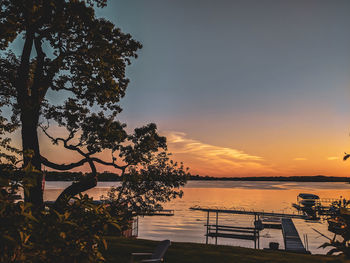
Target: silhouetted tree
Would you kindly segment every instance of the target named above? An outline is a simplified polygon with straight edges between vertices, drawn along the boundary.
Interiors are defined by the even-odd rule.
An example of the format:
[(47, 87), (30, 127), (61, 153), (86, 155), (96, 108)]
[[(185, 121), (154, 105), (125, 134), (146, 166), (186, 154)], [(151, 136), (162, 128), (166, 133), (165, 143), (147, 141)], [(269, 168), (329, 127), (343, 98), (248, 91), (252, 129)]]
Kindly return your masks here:
[[(96, 18), (94, 9), (106, 7), (106, 0), (2, 0), (0, 14), (0, 48), (1, 52), (0, 63), (0, 109), (11, 108), (11, 117), (3, 113), (2, 122), (7, 124), (7, 133), (21, 127), (22, 149), (24, 166), (36, 171), (41, 171), (42, 164), (57, 170), (68, 170), (88, 164), (91, 170), (90, 175), (66, 188), (55, 201), (58, 208), (76, 194), (96, 186), (97, 178), (96, 163), (117, 168), (123, 177), (131, 171), (139, 171), (139, 167), (151, 162), (159, 151), (166, 150), (166, 139), (158, 134), (155, 123), (135, 129), (133, 134), (128, 134), (125, 129), (126, 125), (116, 119), (117, 114), (121, 112), (118, 102), (124, 95), (129, 81), (125, 75), (126, 66), (131, 63), (131, 59), (137, 57), (136, 51), (141, 48), (141, 44), (132, 39), (131, 35), (124, 33), (112, 23), (103, 18)], [(55, 160), (49, 160), (40, 153), (38, 134), (39, 126), (55, 145), (61, 144), (65, 149), (78, 153), (82, 160), (68, 164), (59, 163)], [(42, 176), (40, 172), (34, 172), (25, 190), (25, 201), (41, 206), (43, 202), (43, 195), (41, 187)], [(68, 136), (56, 138), (49, 127), (51, 123), (66, 128)], [(23, 38), (23, 46), (20, 56), (11, 51), (11, 43), (17, 38)], [(60, 104), (53, 103), (46, 97), (49, 92), (68, 98)], [(106, 150), (111, 151), (111, 161), (96, 158), (96, 154)], [(9, 139), (3, 138), (2, 144), (7, 145)], [(181, 185), (185, 179), (181, 178)]]

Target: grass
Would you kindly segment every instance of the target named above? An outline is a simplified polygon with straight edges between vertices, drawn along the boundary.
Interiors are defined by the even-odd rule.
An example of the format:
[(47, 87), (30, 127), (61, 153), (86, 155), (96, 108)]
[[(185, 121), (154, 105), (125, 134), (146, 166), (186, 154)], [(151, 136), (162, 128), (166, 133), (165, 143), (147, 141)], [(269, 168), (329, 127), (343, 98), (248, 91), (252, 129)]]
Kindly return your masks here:
[[(191, 243), (173, 242), (166, 254), (165, 259), (165, 263), (193, 263), (197, 262), (204, 263), (226, 263), (240, 262), (244, 263), (257, 262), (271, 262), (296, 263), (300, 262), (315, 263), (321, 263), (326, 262), (331, 263), (350, 262), (345, 260), (341, 257), (316, 255), (307, 255), (290, 253), (279, 251), (271, 251), (257, 250), (246, 248), (227, 246), (219, 246), (200, 244)], [(152, 252), (158, 242), (154, 241), (138, 239), (130, 239), (114, 237), (108, 237), (108, 249), (104, 254), (107, 262), (130, 262), (130, 256), (132, 252)]]

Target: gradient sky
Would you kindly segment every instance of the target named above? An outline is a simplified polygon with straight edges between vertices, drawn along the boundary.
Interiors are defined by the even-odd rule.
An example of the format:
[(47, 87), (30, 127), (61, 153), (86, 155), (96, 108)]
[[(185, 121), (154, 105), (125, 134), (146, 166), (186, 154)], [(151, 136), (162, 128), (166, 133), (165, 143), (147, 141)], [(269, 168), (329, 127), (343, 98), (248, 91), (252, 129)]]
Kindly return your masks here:
[(341, 161), (344, 151), (350, 151), (350, 1), (326, 0), (291, 0), (287, 1), (253, 0), (232, 1), (179, 0), (109, 1), (108, 7), (97, 11), (98, 16), (107, 18), (143, 44), (139, 57), (127, 70), (131, 82), (121, 105), (124, 110), (120, 117), (133, 128), (154, 121), (162, 134), (168, 137), (169, 148), (176, 160), (182, 160), (192, 173), (213, 176), (252, 176), (309, 175), (323, 174), (331, 176), (348, 176), (350, 169), (350, 162)]

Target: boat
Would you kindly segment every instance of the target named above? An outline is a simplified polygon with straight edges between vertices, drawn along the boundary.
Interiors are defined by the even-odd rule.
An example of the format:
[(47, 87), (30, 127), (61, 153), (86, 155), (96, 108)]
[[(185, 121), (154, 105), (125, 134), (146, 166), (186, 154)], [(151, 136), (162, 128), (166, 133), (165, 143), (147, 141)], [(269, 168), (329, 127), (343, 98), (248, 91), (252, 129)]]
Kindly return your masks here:
[(298, 204), (304, 207), (310, 207), (315, 206), (316, 202), (316, 200), (318, 200), (320, 199), (319, 196), (312, 194), (305, 193), (301, 193), (297, 196), (297, 200)]

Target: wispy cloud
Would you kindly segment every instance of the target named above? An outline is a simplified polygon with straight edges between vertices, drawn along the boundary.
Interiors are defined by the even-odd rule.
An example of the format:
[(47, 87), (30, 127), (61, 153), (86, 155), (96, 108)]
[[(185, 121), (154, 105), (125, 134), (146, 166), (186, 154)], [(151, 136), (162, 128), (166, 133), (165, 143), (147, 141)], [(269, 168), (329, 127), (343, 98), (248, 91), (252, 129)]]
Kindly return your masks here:
[(235, 149), (224, 147), (215, 146), (203, 143), (197, 140), (186, 138), (186, 134), (182, 132), (167, 132), (167, 137), (168, 143), (175, 147), (172, 148), (178, 153), (200, 153), (200, 155), (205, 155), (205, 157), (215, 157), (219, 156), (223, 158), (230, 159), (249, 161), (260, 161), (264, 158), (257, 156), (251, 155)]
[(197, 168), (193, 170), (199, 171), (203, 175), (207, 174), (212, 175), (236, 176), (247, 175), (253, 175), (262, 174), (267, 175), (275, 171), (271, 166), (267, 165), (262, 157), (244, 152), (244, 151), (227, 147), (222, 147), (208, 144), (194, 139), (188, 138), (186, 134), (182, 132), (169, 131), (165, 133), (169, 147), (169, 151), (175, 154), (175, 156), (181, 156), (177, 159), (185, 158), (185, 162), (190, 165), (192, 164)]
[(307, 159), (306, 158), (298, 157), (293, 159), (295, 161), (306, 161)]
[(338, 160), (341, 158), (337, 157), (333, 156), (334, 157), (329, 157), (326, 159), (331, 161), (334, 160)]

